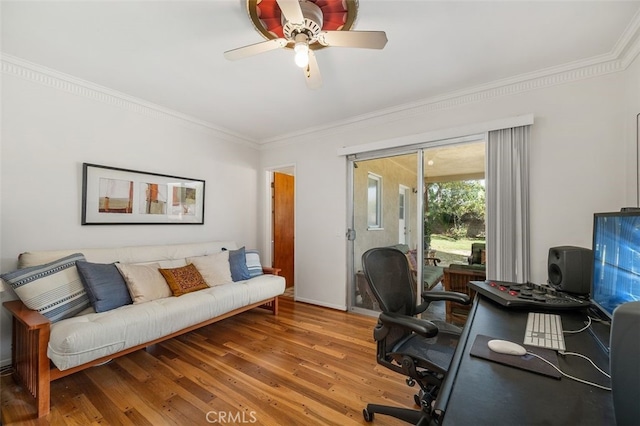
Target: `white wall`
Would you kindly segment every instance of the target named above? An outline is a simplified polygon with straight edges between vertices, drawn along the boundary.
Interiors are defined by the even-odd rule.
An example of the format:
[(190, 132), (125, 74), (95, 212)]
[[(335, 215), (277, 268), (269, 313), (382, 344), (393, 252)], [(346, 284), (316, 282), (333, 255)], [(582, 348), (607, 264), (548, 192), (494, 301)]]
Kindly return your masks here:
[[(256, 210), (258, 150), (239, 143), (221, 141), (212, 131), (175, 119), (150, 116), (30, 81), (3, 74), (2, 85), (2, 135), (0, 177), (2, 199), (0, 217), (0, 271), (7, 272), (15, 268), (18, 254), (29, 250), (67, 248), (79, 248), (227, 240), (234, 240), (240, 244), (255, 248), (258, 219)], [(81, 226), (81, 191), (83, 162), (206, 180), (204, 225), (133, 225)], [(10, 361), (10, 317), (2, 308), (0, 329), (2, 345), (0, 359), (3, 365)], [(10, 290), (2, 293), (2, 302), (15, 297)]]
[(627, 168), (629, 171), (629, 178), (627, 182), (627, 198), (629, 206), (633, 206), (640, 207), (640, 194), (638, 170), (640, 159), (640, 123), (638, 123), (640, 111), (640, 57), (635, 60), (626, 73), (625, 91), (626, 93), (626, 108), (624, 113), (625, 129), (625, 139), (632, 143), (627, 144)]
[(264, 149), (261, 162), (264, 168), (285, 162), (296, 163), (298, 211), (296, 217), (296, 296), (301, 300), (334, 307), (346, 308), (346, 240), (334, 230), (344, 230), (346, 221), (346, 160), (336, 154), (339, 148), (488, 121), (530, 113), (535, 116), (532, 134), (530, 175), (531, 181), (531, 247), (532, 281), (541, 283), (547, 280), (546, 265), (548, 248), (559, 245), (591, 246), (592, 216), (594, 212), (617, 210), (624, 205), (635, 205), (635, 165), (628, 161), (629, 154), (635, 151), (635, 135), (628, 131), (629, 112), (638, 102), (638, 58), (626, 71), (535, 89), (528, 86), (511, 95), (501, 94), (442, 108), (417, 108), (405, 115), (394, 113), (388, 117), (371, 119), (333, 129), (295, 137), (295, 142), (279, 141)]
[[(295, 269), (296, 299), (338, 309), (344, 309), (346, 293), (345, 283), (346, 277), (345, 259), (346, 255), (344, 240), (346, 231), (345, 221), (346, 203), (345, 193), (346, 171), (346, 164), (343, 158), (336, 156), (335, 149), (327, 149), (326, 141), (322, 139), (315, 140), (311, 139), (282, 149), (277, 157), (272, 157), (267, 153), (271, 161), (262, 170), (273, 169), (283, 164), (295, 164)], [(266, 240), (267, 230), (263, 228), (268, 221), (262, 221), (260, 232), (260, 249), (267, 254), (269, 245)], [(263, 192), (268, 185), (262, 184), (260, 200), (269, 199)], [(265, 202), (259, 207), (262, 215), (265, 211)], [(271, 260), (265, 256), (265, 262)]]

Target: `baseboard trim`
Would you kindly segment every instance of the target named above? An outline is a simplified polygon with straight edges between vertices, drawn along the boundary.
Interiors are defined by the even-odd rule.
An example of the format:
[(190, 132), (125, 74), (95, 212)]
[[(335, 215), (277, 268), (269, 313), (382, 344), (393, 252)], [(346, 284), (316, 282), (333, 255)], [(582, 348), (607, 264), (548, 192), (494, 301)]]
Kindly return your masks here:
[(342, 305), (332, 304), (315, 300), (311, 299), (304, 298), (296, 296), (294, 299), (296, 302), (300, 302), (307, 303), (320, 306), (334, 309), (344, 311), (348, 310), (346, 305)]
[(6, 358), (4, 359), (0, 359), (0, 368), (3, 368), (8, 367), (12, 365), (11, 360), (11, 358)]

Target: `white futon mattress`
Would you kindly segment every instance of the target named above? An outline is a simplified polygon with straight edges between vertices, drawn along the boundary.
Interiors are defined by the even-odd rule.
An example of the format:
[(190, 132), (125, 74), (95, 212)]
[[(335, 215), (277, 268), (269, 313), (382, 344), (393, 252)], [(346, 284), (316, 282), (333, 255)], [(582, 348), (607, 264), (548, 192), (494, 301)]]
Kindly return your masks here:
[(285, 279), (280, 276), (265, 274), (243, 281), (221, 285), (186, 294), (178, 297), (169, 297), (139, 304), (127, 305), (110, 311), (99, 313), (90, 313), (62, 320), (51, 325), (51, 332), (47, 355), (60, 370), (65, 370), (165, 336), (247, 305), (269, 299), (282, 294), (285, 289)]

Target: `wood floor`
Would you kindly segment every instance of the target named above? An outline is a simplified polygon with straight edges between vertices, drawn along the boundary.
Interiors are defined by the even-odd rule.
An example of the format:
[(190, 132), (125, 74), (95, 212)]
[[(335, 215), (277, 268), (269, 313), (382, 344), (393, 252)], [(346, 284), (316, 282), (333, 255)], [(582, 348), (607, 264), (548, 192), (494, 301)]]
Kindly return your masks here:
[[(375, 318), (305, 304), (281, 297), (278, 317), (260, 309), (252, 310), (110, 362), (52, 382), (51, 414), (35, 421), (33, 405), (26, 393), (8, 377), (2, 377), (2, 425), (74, 425), (106, 424), (113, 425), (175, 425), (240, 424), (267, 425), (338, 425), (365, 424), (361, 412), (368, 402), (413, 407), (413, 395), (418, 388), (408, 388), (403, 377), (376, 364), (372, 330)], [(372, 425), (399, 425), (405, 423), (378, 414)]]

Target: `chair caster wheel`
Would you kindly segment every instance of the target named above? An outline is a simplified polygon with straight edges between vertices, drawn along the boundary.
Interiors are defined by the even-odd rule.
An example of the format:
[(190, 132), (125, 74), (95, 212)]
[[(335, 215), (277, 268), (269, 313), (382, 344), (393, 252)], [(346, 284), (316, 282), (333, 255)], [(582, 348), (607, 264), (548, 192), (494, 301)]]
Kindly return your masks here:
[(363, 417), (366, 422), (372, 422), (374, 417), (374, 413), (370, 413), (366, 408), (364, 409), (363, 410)]
[(411, 387), (415, 386), (415, 382), (416, 383), (414, 379), (412, 378), (407, 378), (406, 380), (406, 384)]
[(414, 394), (414, 401), (415, 405), (421, 407), (422, 404), (420, 395), (418, 394)]

